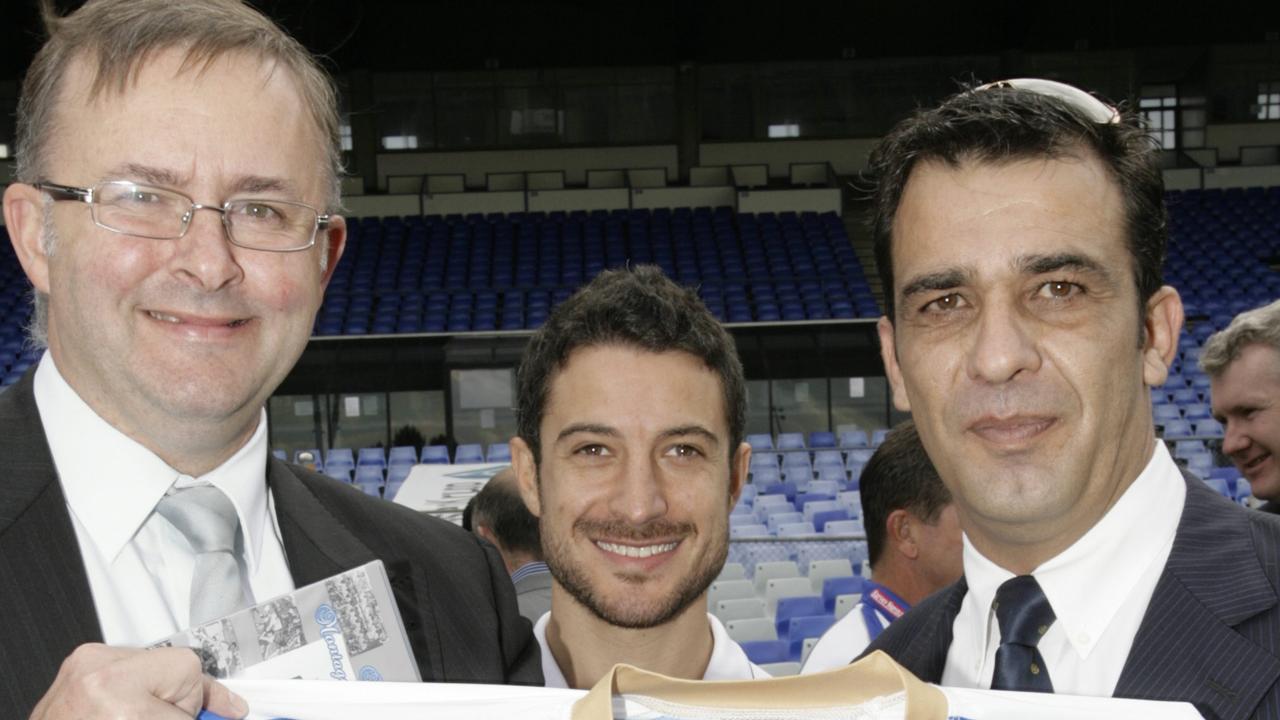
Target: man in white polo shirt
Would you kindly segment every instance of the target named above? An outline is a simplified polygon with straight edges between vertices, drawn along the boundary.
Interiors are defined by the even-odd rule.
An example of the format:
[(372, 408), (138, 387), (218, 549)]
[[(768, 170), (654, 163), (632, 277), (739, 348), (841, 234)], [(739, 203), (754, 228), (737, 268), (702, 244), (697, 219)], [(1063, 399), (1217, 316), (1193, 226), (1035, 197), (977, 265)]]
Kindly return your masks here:
[(543, 673), (548, 687), (589, 688), (616, 663), (626, 663), (674, 677), (693, 679), (748, 679), (766, 676), (706, 611), (706, 590), (727, 559), (728, 518), (746, 477), (751, 448), (744, 442), (745, 384), (733, 341), (692, 291), (678, 287), (653, 266), (628, 271), (605, 272), (555, 310), (527, 346), (518, 374), (519, 437), (512, 440), (512, 460), (526, 505), (539, 517), (544, 558), (554, 576), (551, 610), (536, 623), (534, 633), (542, 648)]

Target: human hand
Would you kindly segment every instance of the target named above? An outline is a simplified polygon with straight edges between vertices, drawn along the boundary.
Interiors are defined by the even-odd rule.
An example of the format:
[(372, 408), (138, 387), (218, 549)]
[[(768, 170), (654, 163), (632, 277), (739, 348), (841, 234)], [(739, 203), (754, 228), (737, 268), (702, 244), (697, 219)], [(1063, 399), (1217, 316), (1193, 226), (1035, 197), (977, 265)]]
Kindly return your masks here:
[(189, 648), (159, 648), (148, 650), (112, 647), (100, 644), (85, 644), (78, 647), (63, 663), (53, 683), (32, 712), (31, 720), (54, 720), (65, 718), (192, 718), (203, 708), (228, 718), (243, 718), (248, 712), (247, 702), (204, 673), (198, 658)]

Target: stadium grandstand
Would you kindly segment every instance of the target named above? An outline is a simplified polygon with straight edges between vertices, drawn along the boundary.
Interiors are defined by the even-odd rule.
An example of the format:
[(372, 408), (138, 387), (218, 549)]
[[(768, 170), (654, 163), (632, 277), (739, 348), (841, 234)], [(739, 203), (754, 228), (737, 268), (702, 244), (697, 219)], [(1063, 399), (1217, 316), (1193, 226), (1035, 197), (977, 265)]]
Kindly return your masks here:
[[(709, 592), (709, 606), (755, 661), (781, 673), (796, 672), (813, 640), (857, 602), (867, 555), (858, 486), (861, 469), (888, 429), (902, 418), (890, 401), (874, 327), (884, 300), (865, 223), (864, 170), (869, 149), (897, 119), (956, 90), (958, 80), (1034, 76), (1061, 79), (1138, 108), (1162, 148), (1171, 240), (1164, 276), (1186, 300), (1187, 321), (1167, 383), (1151, 393), (1158, 431), (1178, 459), (1226, 497), (1249, 505), (1250, 487), (1221, 451), (1222, 427), (1210, 416), (1208, 379), (1197, 367), (1200, 345), (1238, 313), (1280, 297), (1280, 20), (1223, 18), (1215, 5), (1172, 20), (1153, 19), (1139, 8), (1110, 8), (1107, 22), (1022, 7), (994, 32), (987, 17), (964, 20), (940, 43), (955, 18), (935, 18), (918, 38), (904, 28), (920, 20), (904, 9), (835, 9), (833, 4), (707, 4), (696, 11), (675, 3), (586, 9), (569, 2), (491, 2), (441, 9), (432, 4), (333, 3), (327, 8), (283, 1), (258, 4), (332, 61), (343, 93), (344, 203), (350, 238), (324, 298), (307, 352), (268, 405), (272, 451), (391, 500), (416, 467), (452, 464), (468, 470), (507, 462), (515, 427), (513, 373), (526, 339), (554, 307), (602, 270), (649, 262), (696, 291), (736, 339), (748, 379), (751, 480), (731, 516), (730, 561)], [(25, 339), (31, 289), (0, 229), (0, 381), (12, 385), (40, 359)], [(11, 178), (15, 89), (33, 47), (34, 10), (24, 8), (6, 32), (0, 94), (0, 179)], [(775, 26), (796, 37), (770, 37)]]

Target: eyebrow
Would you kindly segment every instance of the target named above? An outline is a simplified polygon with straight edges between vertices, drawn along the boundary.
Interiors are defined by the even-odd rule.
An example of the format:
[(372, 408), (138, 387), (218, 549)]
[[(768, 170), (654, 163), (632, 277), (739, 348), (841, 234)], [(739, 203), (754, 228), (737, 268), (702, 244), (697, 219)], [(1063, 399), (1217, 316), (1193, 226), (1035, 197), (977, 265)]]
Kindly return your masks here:
[[(146, 183), (179, 189), (185, 187), (190, 178), (170, 169), (129, 162), (116, 166), (107, 172), (103, 179), (107, 180), (124, 178), (131, 179)], [(270, 193), (290, 197), (299, 197), (298, 191), (294, 183), (284, 178), (255, 175), (245, 175), (235, 179), (229, 189), (229, 195), (252, 193)]]
[(972, 271), (959, 268), (951, 268), (917, 276), (904, 285), (901, 295), (903, 300), (922, 293), (950, 289), (963, 285), (972, 277)]
[(103, 180), (124, 179), (138, 180), (145, 183), (178, 188), (185, 184), (187, 177), (169, 169), (128, 162), (114, 167), (105, 173)]
[[(618, 430), (611, 426), (595, 423), (574, 423), (563, 428), (557, 435), (556, 442), (559, 442), (575, 434), (583, 433), (615, 437), (621, 436)], [(700, 436), (714, 447), (718, 447), (720, 443), (719, 438), (707, 428), (696, 424), (689, 424), (663, 430), (658, 436), (663, 439), (692, 435)]]
[(708, 429), (700, 425), (694, 424), (679, 426), (665, 430), (660, 435), (661, 438), (665, 439), (682, 436), (691, 435), (699, 436), (710, 444), (713, 448), (719, 446), (720, 442), (718, 437)]
[[(1083, 254), (1068, 252), (1045, 255), (1030, 255), (1021, 257), (1015, 262), (1020, 272), (1029, 275), (1040, 275), (1065, 270), (1071, 270), (1099, 275), (1106, 280), (1111, 280), (1111, 274), (1099, 262)], [(915, 277), (904, 285), (901, 295), (903, 300), (922, 293), (952, 289), (966, 284), (972, 278), (972, 271), (964, 268), (949, 268)]]
[(1022, 272), (1033, 275), (1045, 274), (1065, 270), (1069, 270), (1097, 274), (1109, 280), (1110, 274), (1099, 262), (1083, 254), (1067, 252), (1047, 255), (1032, 255), (1023, 257), (1018, 260), (1018, 265)]
[(619, 432), (613, 427), (601, 424), (593, 423), (575, 423), (567, 426), (561, 430), (557, 436), (556, 441), (558, 442), (572, 435), (580, 433), (585, 433), (615, 437), (619, 436)]

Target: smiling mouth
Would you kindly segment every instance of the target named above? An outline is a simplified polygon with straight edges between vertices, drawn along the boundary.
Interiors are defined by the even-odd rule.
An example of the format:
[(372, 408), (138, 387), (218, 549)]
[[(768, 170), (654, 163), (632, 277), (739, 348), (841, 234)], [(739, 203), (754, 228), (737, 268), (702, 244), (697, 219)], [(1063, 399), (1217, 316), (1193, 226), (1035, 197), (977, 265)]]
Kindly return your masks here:
[(672, 551), (679, 545), (679, 541), (659, 544), (640, 546), (625, 545), (600, 541), (594, 541), (598, 548), (610, 553), (630, 558), (647, 558)]
[(1242, 472), (1248, 473), (1249, 472), (1255, 470), (1263, 464), (1267, 459), (1271, 457), (1271, 453), (1263, 453), (1243, 464), (1241, 467)]
[(1032, 439), (1049, 429), (1057, 421), (1053, 418), (1030, 416), (1014, 416), (1007, 418), (985, 418), (977, 421), (970, 426), (970, 430), (987, 441), (1002, 444), (1013, 444)]
[(172, 324), (188, 324), (203, 325), (213, 327), (221, 326), (228, 327), (239, 327), (248, 322), (248, 318), (240, 318), (227, 321), (204, 321), (194, 322), (189, 319), (184, 319), (170, 314), (152, 310), (145, 311), (151, 318), (161, 322)]

